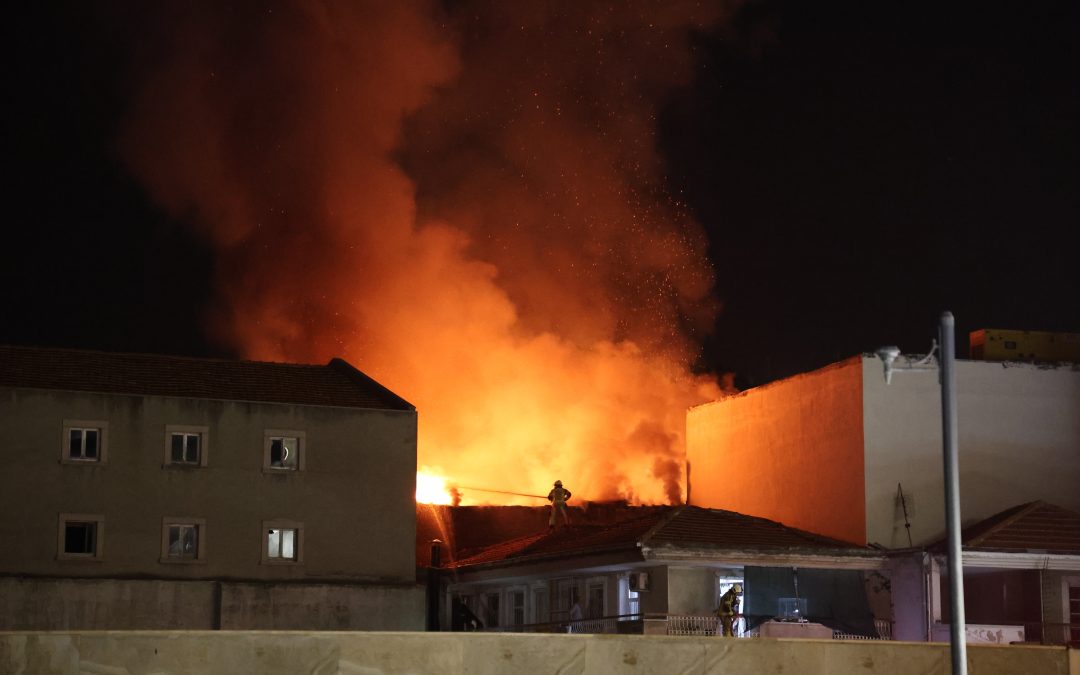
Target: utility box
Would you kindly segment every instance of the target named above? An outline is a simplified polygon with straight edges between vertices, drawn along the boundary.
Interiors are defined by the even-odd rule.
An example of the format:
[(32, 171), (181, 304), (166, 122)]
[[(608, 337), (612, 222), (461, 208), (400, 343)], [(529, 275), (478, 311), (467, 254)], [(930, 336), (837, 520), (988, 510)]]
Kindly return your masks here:
[(975, 360), (996, 361), (1070, 362), (1080, 362), (1080, 333), (1057, 333), (1051, 332), (993, 329), (973, 330), (969, 335), (970, 358)]

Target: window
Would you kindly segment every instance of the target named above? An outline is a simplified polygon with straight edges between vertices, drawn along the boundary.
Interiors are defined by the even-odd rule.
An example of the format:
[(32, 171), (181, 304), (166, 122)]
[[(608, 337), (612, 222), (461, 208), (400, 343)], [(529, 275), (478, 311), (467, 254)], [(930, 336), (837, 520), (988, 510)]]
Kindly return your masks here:
[(303, 524), (291, 521), (265, 521), (263, 525), (262, 562), (266, 564), (297, 564), (302, 562), (303, 556)]
[(531, 609), (532, 613), (531, 618), (531, 623), (544, 623), (549, 621), (548, 608), (548, 588), (546, 586), (534, 586), (532, 590), (532, 605)]
[(301, 431), (267, 430), (264, 434), (264, 449), (263, 470), (269, 472), (301, 471), (305, 468), (306, 440), (305, 433)]
[(511, 629), (516, 631), (520, 631), (525, 623), (525, 612), (526, 614), (525, 600), (526, 596), (524, 588), (515, 588), (508, 591), (507, 597), (508, 603), (508, 618), (510, 619)]
[(104, 523), (104, 516), (93, 514), (60, 514), (59, 519), (58, 546), (58, 558), (70, 560), (101, 560)]
[(192, 563), (205, 561), (205, 543), (206, 523), (205, 519), (189, 518), (167, 517), (162, 519), (162, 539), (161, 562), (174, 563)]
[(165, 464), (171, 466), (186, 467), (202, 467), (207, 466), (208, 452), (209, 428), (205, 426), (195, 426), (167, 425), (165, 437)]
[(106, 457), (107, 423), (102, 421), (64, 420), (62, 436), (61, 462), (71, 464), (104, 464)]
[(487, 628), (496, 628), (500, 626), (500, 593), (496, 592), (484, 593), (481, 597), (482, 620)]

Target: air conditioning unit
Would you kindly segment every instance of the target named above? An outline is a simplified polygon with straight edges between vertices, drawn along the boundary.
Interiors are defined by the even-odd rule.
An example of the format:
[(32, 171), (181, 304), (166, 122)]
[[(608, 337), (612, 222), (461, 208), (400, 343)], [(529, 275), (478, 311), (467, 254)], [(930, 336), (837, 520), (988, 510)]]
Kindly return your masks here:
[(650, 582), (649, 573), (647, 572), (631, 572), (629, 575), (629, 589), (632, 591), (648, 591), (650, 587), (649, 582)]

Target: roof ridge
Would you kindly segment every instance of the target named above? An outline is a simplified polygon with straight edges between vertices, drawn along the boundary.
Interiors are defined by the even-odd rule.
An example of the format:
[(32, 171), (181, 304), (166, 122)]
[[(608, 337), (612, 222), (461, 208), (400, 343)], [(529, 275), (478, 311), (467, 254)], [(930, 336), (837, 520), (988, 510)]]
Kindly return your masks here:
[[(981, 533), (963, 544), (970, 547), (977, 547), (992, 535), (1010, 526), (1039, 507), (1046, 503), (1039, 500), (1013, 507), (1017, 509), (1016, 513), (1003, 519), (1002, 521), (991, 526)], [(992, 514), (989, 518), (994, 518)]]
[(316, 363), (303, 363), (280, 361), (272, 361), (244, 358), (234, 358), (214, 356), (200, 356), (134, 351), (122, 351), (67, 347), (0, 344), (0, 349), (12, 349), (30, 352), (58, 352), (126, 357), (143, 357), (181, 361), (203, 361), (233, 364), (244, 363), (309, 368), (313, 367), (322, 368), (326, 364)]

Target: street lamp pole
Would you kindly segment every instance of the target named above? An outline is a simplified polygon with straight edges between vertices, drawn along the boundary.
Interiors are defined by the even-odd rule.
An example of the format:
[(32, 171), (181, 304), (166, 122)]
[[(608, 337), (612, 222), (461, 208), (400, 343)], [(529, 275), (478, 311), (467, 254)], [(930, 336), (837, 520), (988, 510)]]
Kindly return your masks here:
[(940, 316), (939, 337), (941, 360), (939, 373), (941, 388), (942, 420), (947, 536), (947, 548), (949, 583), (951, 658), (953, 675), (967, 675), (965, 620), (960, 519), (958, 441), (956, 400), (954, 316), (947, 311)]
[(893, 372), (909, 372), (934, 370), (929, 364), (935, 351), (940, 349), (938, 372), (941, 389), (943, 447), (947, 541), (947, 562), (949, 582), (950, 631), (952, 675), (967, 675), (966, 640), (960, 521), (958, 439), (955, 371), (955, 321), (950, 311), (941, 313), (938, 339), (929, 354), (919, 361), (905, 366), (893, 366), (900, 353), (897, 346), (882, 347), (875, 352), (883, 362), (886, 385), (889, 385)]

